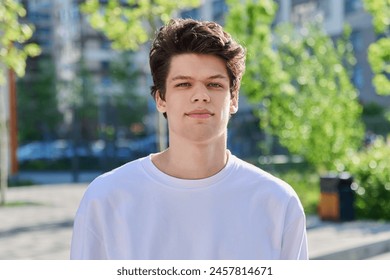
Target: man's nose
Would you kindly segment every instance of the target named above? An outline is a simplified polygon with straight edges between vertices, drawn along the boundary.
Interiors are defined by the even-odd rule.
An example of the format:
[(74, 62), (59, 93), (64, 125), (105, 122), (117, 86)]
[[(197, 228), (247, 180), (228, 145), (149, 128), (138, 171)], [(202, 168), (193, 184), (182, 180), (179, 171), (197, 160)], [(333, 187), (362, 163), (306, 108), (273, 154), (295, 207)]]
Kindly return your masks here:
[(210, 95), (209, 95), (207, 87), (203, 85), (199, 85), (195, 87), (191, 99), (192, 102), (197, 102), (201, 101), (206, 102), (210, 102)]

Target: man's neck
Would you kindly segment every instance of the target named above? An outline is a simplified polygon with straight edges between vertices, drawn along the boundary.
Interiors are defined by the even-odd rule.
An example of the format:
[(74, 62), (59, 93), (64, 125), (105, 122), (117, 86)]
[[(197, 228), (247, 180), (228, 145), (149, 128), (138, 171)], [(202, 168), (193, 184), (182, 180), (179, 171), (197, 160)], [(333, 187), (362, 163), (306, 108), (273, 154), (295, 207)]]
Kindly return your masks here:
[(223, 143), (189, 145), (185, 145), (178, 143), (173, 144), (166, 150), (153, 156), (152, 160), (156, 167), (161, 171), (171, 176), (183, 179), (200, 179), (209, 177), (214, 175), (224, 168), (228, 160), (229, 155), (226, 146), (226, 141)]

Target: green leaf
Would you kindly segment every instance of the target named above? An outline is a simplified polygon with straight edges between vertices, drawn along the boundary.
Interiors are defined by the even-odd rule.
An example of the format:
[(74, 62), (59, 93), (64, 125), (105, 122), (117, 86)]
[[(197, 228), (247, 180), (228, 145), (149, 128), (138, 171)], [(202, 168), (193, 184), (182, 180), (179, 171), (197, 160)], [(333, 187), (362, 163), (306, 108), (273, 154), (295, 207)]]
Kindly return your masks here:
[(373, 23), (376, 33), (381, 34), (382, 38), (371, 44), (368, 50), (368, 56), (369, 62), (374, 73), (373, 83), (378, 94), (385, 95), (390, 95), (390, 92), (388, 86), (389, 82), (389, 78), (390, 52), (390, 13), (390, 0), (365, 0), (363, 1), (365, 9), (373, 16)]
[(26, 45), (25, 44), (24, 50), (25, 52), (28, 56), (33, 57), (37, 56), (41, 54), (41, 50), (39, 46), (37, 44), (31, 43)]

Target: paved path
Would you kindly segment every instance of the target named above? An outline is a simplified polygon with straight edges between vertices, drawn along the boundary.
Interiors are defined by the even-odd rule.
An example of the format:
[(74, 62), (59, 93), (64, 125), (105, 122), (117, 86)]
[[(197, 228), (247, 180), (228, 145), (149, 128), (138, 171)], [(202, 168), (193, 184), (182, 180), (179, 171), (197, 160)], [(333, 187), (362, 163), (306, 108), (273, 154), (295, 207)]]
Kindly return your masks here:
[[(86, 188), (87, 184), (63, 184), (61, 185), (49, 185), (34, 187), (24, 187), (10, 188), (7, 194), (7, 200), (9, 204), (23, 203), (23, 206), (9, 206), (0, 208), (0, 260), (9, 259), (13, 260), (28, 259), (46, 259), (65, 260), (69, 258), (69, 249), (72, 231), (73, 218), (81, 198)], [(390, 223), (385, 223), (355, 221), (342, 223), (320, 221), (316, 216), (308, 216), (308, 231), (309, 255), (311, 259), (390, 259)]]
[(4, 207), (0, 208), (0, 259), (69, 259), (69, 249), (72, 231), (73, 218), (79, 202), (86, 187), (85, 183), (77, 185), (61, 185), (36, 187), (16, 188), (10, 188), (7, 194), (9, 204), (22, 202), (27, 204), (24, 206)]
[(367, 221), (335, 222), (327, 222), (319, 221), (316, 217), (317, 225), (308, 229), (309, 254), (311, 259), (369, 259), (385, 253), (390, 252), (390, 224), (386, 223)]

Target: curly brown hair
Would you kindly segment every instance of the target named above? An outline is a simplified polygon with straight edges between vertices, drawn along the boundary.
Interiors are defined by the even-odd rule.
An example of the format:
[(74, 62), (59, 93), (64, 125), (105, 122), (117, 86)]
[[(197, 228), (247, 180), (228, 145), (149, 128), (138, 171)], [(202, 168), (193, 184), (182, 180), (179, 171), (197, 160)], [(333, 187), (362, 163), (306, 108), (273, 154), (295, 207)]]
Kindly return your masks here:
[(166, 86), (166, 81), (172, 57), (176, 55), (188, 53), (205, 54), (215, 55), (223, 59), (225, 62), (230, 81), (230, 91), (232, 97), (239, 91), (241, 79), (245, 69), (245, 49), (232, 38), (219, 24), (209, 21), (199, 21), (191, 19), (172, 19), (169, 23), (160, 28), (152, 44), (149, 56), (150, 67), (153, 80), (153, 85), (150, 92), (155, 100), (158, 91), (162, 100), (165, 100)]

